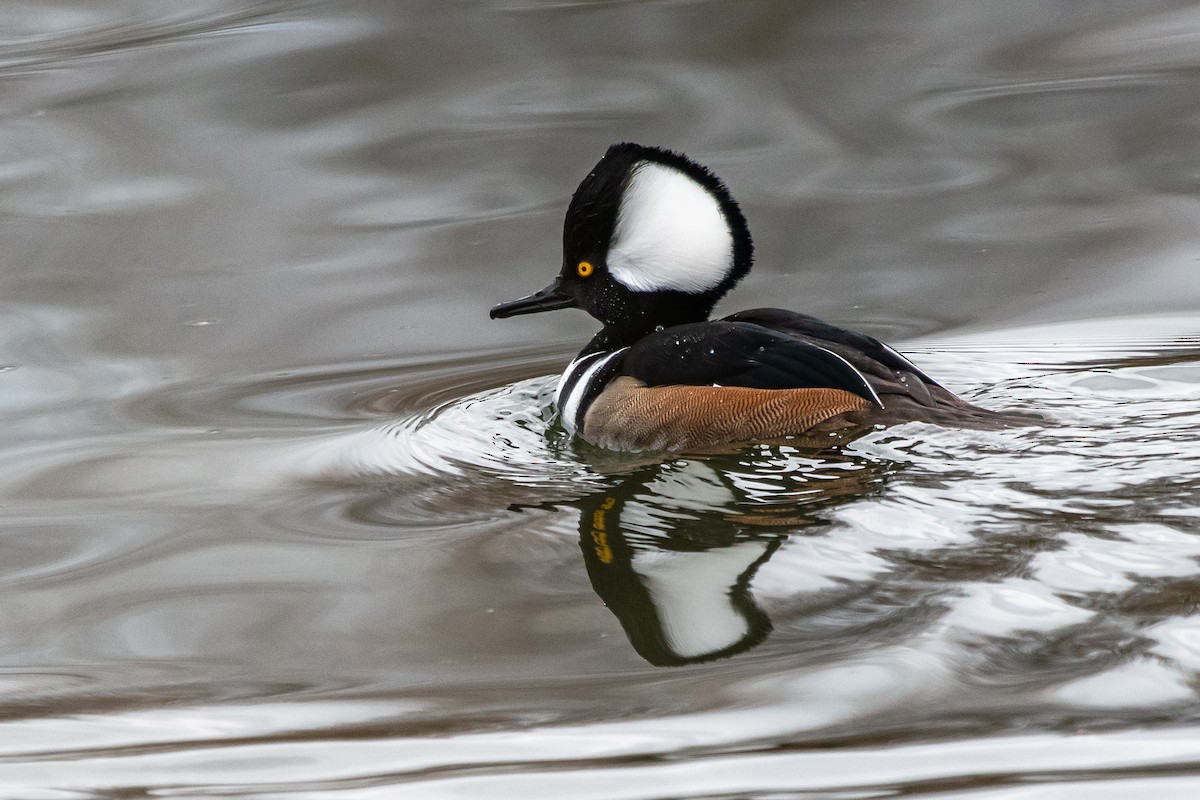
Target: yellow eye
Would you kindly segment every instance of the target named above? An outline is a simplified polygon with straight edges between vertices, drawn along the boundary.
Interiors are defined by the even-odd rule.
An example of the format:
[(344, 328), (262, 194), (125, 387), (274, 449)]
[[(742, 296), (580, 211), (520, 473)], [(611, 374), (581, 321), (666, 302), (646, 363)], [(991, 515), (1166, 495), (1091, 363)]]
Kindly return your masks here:
[(594, 267), (590, 262), (582, 261), (577, 266), (577, 272), (580, 277), (587, 278), (594, 272)]

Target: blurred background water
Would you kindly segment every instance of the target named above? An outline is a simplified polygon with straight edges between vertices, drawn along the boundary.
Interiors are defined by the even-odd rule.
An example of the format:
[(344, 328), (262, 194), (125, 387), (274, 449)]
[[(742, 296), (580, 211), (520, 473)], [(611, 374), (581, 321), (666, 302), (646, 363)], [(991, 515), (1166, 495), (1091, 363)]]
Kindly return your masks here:
[[(306, 2), (7, 0), (0, 18), (0, 793), (15, 798), (219, 797), (876, 798), (1194, 798), (1200, 786), (1200, 10), (1191, 2), (781, 2)], [(595, 329), (580, 312), (489, 322), (488, 306), (543, 286), (557, 269), (561, 217), (573, 188), (609, 144), (623, 139), (681, 149), (713, 167), (742, 202), (758, 244), (758, 267), (723, 308), (786, 305), (886, 338), (951, 387), (984, 406), (1034, 410), (1056, 420), (1051, 428), (978, 434), (909, 424), (824, 454), (775, 445), (707, 459), (623, 456), (573, 447), (550, 419), (552, 377)]]

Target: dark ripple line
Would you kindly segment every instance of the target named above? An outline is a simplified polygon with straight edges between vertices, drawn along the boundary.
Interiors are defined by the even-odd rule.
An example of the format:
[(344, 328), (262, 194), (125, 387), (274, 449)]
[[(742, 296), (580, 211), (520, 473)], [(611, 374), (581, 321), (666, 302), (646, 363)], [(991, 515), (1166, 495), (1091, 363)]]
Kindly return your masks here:
[(435, 409), (440, 404), (456, 401), (473, 393), (559, 370), (567, 357), (566, 351), (556, 345), (515, 349), (501, 349), (429, 356), (416, 359), (367, 360), (358, 364), (321, 365), (273, 371), (268, 375), (251, 376), (220, 384), (183, 383), (140, 395), (125, 405), (133, 419), (157, 424), (246, 427), (248, 419), (288, 423), (313, 422), (323, 423), (353, 421)]
[(136, 25), (96, 26), (41, 40), (26, 43), (0, 42), (0, 70), (49, 65), (60, 61), (131, 50), (150, 45), (159, 44), (197, 36), (232, 31), (280, 14), (288, 5), (281, 2), (273, 2), (255, 10), (240, 10), (182, 19), (153, 21)]

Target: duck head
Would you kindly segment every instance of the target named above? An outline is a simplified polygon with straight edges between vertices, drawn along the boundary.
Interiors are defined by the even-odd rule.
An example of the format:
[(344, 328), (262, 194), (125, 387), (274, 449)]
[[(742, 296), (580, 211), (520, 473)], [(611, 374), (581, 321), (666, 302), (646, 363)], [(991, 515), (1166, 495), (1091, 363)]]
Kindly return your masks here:
[(718, 300), (750, 270), (754, 250), (744, 217), (725, 185), (705, 167), (677, 152), (630, 143), (614, 144), (581, 183), (572, 197), (564, 222), (562, 270), (553, 283), (537, 293), (491, 308), (492, 319), (566, 308), (582, 308), (605, 325), (599, 337), (606, 346), (623, 346), (658, 328), (706, 320)]

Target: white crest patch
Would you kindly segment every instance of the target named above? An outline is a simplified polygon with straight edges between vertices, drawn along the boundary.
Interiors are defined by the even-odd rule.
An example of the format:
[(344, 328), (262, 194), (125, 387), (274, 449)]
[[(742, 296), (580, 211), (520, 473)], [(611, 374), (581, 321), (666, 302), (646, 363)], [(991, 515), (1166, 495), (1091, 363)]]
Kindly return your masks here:
[(733, 241), (731, 231), (716, 198), (700, 184), (681, 171), (658, 163), (645, 161), (635, 166), (622, 199), (611, 245), (606, 259), (609, 272), (617, 281), (636, 291), (673, 290), (696, 293), (714, 288), (729, 274), (733, 260)]

